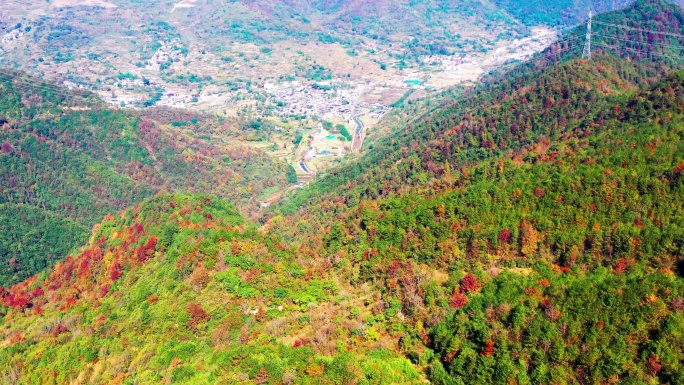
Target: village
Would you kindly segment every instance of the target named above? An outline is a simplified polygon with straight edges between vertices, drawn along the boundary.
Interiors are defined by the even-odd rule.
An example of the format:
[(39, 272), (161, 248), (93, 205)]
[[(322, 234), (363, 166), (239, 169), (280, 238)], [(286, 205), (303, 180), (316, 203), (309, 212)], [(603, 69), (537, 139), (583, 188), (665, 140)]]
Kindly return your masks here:
[[(420, 97), (461, 84), (475, 81), (487, 71), (509, 63), (523, 61), (552, 44), (558, 37), (558, 32), (549, 28), (532, 28), (529, 36), (509, 41), (502, 41), (487, 53), (467, 52), (450, 55), (432, 55), (419, 57), (417, 63), (405, 68), (376, 61), (375, 76), (332, 72), (330, 78), (316, 79), (298, 74), (298, 67), (292, 67), (289, 74), (267, 74), (254, 69), (256, 76), (241, 77), (253, 68), (259, 55), (267, 58), (269, 50), (254, 48), (251, 54), (239, 50), (206, 60), (204, 50), (188, 48), (178, 38), (162, 38), (141, 51), (141, 60), (117, 75), (110, 72), (89, 86), (76, 75), (61, 83), (70, 88), (87, 88), (93, 90), (107, 103), (118, 108), (137, 109), (153, 107), (164, 107), (211, 112), (223, 116), (247, 116), (251, 119), (270, 119), (275, 126), (279, 143), (289, 143), (299, 136), (304, 137), (286, 156), (296, 170), (300, 181), (305, 183), (333, 165), (336, 160), (361, 149), (368, 132), (390, 111), (395, 103), (403, 101), (409, 96)], [(4, 49), (12, 46), (25, 34), (24, 28), (15, 27), (0, 37)], [(190, 63), (217, 63), (222, 71), (202, 74), (201, 66), (192, 74)], [(371, 53), (369, 59), (378, 48), (362, 42), (357, 48)], [(87, 64), (92, 72), (99, 65), (97, 59)], [(340, 135), (339, 126), (344, 126), (348, 136)], [(335, 128), (324, 126), (319, 122), (333, 122)], [(281, 122), (298, 121), (296, 125)], [(103, 75), (108, 72), (102, 69), (99, 73)]]
[(294, 115), (317, 116), (325, 119), (338, 116), (348, 120), (354, 117), (358, 107), (369, 109), (373, 118), (380, 119), (389, 111), (389, 107), (383, 104), (375, 103), (359, 102), (366, 88), (372, 88), (372, 85), (362, 84), (346, 87), (336, 87), (333, 82), (322, 82), (309, 85), (301, 85), (297, 80), (279, 85), (271, 83), (265, 83), (264, 90), (271, 96), (271, 100), (277, 104), (284, 104), (284, 108), (279, 111), (279, 115)]
[[(390, 110), (389, 106), (379, 103), (371, 103), (360, 100), (365, 89), (374, 89), (373, 86), (360, 85), (351, 89), (339, 88), (341, 89), (329, 88), (329, 84), (315, 84), (303, 85), (296, 81), (280, 84), (266, 83), (262, 90), (248, 90), (242, 87), (235, 90), (213, 91), (209, 92), (191, 89), (181, 90), (182, 87), (177, 87), (173, 90), (164, 84), (138, 79), (124, 79), (108, 85), (109, 90), (104, 87), (97, 91), (104, 101), (115, 106), (125, 108), (141, 108), (145, 102), (145, 95), (156, 92), (161, 93), (152, 105), (185, 109), (191, 109), (200, 104), (209, 104), (217, 109), (233, 103), (239, 99), (265, 99), (265, 103), (279, 116), (287, 116), (292, 115), (324, 118), (340, 117), (348, 120), (354, 117), (357, 108), (365, 108), (373, 119), (380, 119)], [(70, 82), (63, 82), (67, 86), (76, 87)]]
[[(487, 70), (507, 63), (525, 60), (553, 43), (557, 38), (557, 32), (547, 28), (536, 28), (528, 37), (503, 44), (485, 55), (432, 55), (419, 58), (423, 66), (400, 71), (397, 77), (389, 77), (380, 82), (367, 79), (348, 79), (341, 77), (320, 81), (301, 79), (278, 80), (268, 79), (252, 83), (250, 88), (241, 86), (231, 89), (215, 84), (204, 87), (191, 87), (139, 79), (119, 79), (117, 83), (109, 85), (113, 91), (99, 91), (102, 98), (109, 103), (125, 108), (136, 108), (152, 106), (220, 111), (227, 112), (229, 108), (256, 108), (256, 117), (274, 116), (283, 119), (295, 117), (319, 121), (334, 121), (345, 126), (352, 137), (348, 140), (323, 127), (321, 123), (307, 131), (298, 131), (306, 136), (288, 157), (295, 170), (302, 185), (314, 179), (318, 173), (330, 167), (333, 161), (362, 148), (363, 140), (370, 128), (391, 110), (390, 105), (407, 92), (418, 90), (430, 92), (468, 81), (474, 81)], [(159, 68), (178, 60), (182, 52), (170, 42), (158, 48), (146, 64), (145, 70), (158, 72)], [(371, 95), (379, 95), (389, 91), (394, 92), (395, 97), (381, 99)], [(156, 94), (155, 98), (146, 100), (150, 94)], [(278, 132), (284, 132), (282, 127), (278, 127)]]

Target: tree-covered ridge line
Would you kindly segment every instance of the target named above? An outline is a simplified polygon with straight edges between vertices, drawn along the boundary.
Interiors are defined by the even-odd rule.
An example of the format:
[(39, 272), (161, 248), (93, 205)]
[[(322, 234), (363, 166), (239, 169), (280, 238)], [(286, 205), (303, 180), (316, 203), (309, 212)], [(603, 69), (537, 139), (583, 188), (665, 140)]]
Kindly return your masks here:
[[(242, 218), (231, 204), (209, 195), (161, 194), (116, 217), (109, 216), (95, 228), (90, 242), (80, 255), (70, 257), (53, 268), (1, 292), (3, 346), (0, 350), (0, 371), (27, 384), (65, 383), (77, 378), (88, 383), (157, 383), (167, 381), (174, 383), (211, 384), (220, 382), (295, 383), (309, 384), (346, 382), (371, 379), (371, 383), (422, 383), (422, 375), (406, 359), (387, 349), (377, 349), (378, 330), (361, 327), (355, 316), (339, 314), (353, 301), (339, 296), (339, 288), (317, 261), (301, 259), (287, 243), (270, 234), (265, 234)], [(328, 317), (337, 317), (334, 324)], [(369, 354), (357, 355), (360, 350)]]
[[(609, 53), (629, 60), (638, 61), (652, 65), (660, 64), (680, 68), (684, 59), (684, 12), (681, 7), (666, 0), (639, 0), (619, 12), (611, 12), (594, 15), (592, 26), (592, 52), (601, 53)], [(535, 61), (530, 64), (537, 66), (564, 61), (570, 58), (582, 56), (586, 38), (587, 26), (586, 22), (572, 30), (556, 43), (550, 47)]]
[[(670, 347), (680, 345), (684, 290), (681, 285), (684, 233), (679, 222), (684, 207), (681, 174), (684, 170), (682, 120), (684, 73), (675, 72), (662, 79), (669, 65), (658, 61), (631, 62), (600, 54), (592, 63), (577, 60), (539, 71), (527, 68), (460, 101), (462, 105), (446, 108), (391, 139), (400, 157), (378, 145), (373, 150), (371, 161), (341, 170), (314, 186), (313, 195), (300, 194), (267, 222), (267, 227), (301, 241), (301, 252), (331, 257), (355, 285), (366, 283), (378, 288), (391, 312), (401, 311), (410, 326), (398, 346), (416, 363), (427, 368), (434, 383), (506, 383), (510, 381), (552, 383), (601, 382), (634, 377), (638, 381), (682, 382), (681, 351)], [(533, 279), (547, 285), (577, 279), (580, 286), (601, 287), (605, 274), (628, 274), (630, 280), (608, 279), (618, 296), (605, 294), (605, 301), (620, 302), (620, 310), (609, 310), (615, 314), (637, 312), (642, 306), (653, 305), (629, 321), (613, 319), (596, 321), (600, 328), (639, 336), (626, 340), (629, 354), (613, 352), (611, 334), (585, 340), (576, 352), (577, 342), (538, 339), (537, 329), (560, 328), (562, 337), (584, 335), (592, 330), (592, 304), (561, 289), (557, 306), (543, 298), (544, 290), (528, 290), (524, 296), (541, 294), (538, 300), (521, 308), (523, 325), (538, 319), (534, 330), (522, 329), (523, 346), (516, 334), (502, 334), (502, 329), (513, 326), (508, 308), (520, 303), (520, 296), (512, 302), (480, 298), (462, 286), (463, 271), (475, 272), (483, 290), (498, 290), (489, 283), (501, 270), (515, 272), (495, 285), (527, 285)], [(623, 301), (619, 294), (640, 282), (657, 282), (661, 286)], [(563, 331), (570, 302), (581, 310), (573, 333)], [(462, 308), (472, 299), (475, 304), (458, 312), (457, 326), (445, 322), (455, 308)], [(427, 265), (450, 273), (447, 280), (424, 270)], [(555, 356), (552, 361), (541, 358), (552, 348), (569, 353)], [(335, 190), (334, 198), (317, 200), (311, 196)], [(299, 201), (314, 205), (307, 209), (298, 208)], [(449, 329), (465, 328), (457, 338)], [(433, 335), (443, 340), (433, 344)]]
[[(47, 237), (32, 239), (32, 246), (21, 249), (3, 244), (3, 254), (0, 260), (0, 283), (16, 282), (40, 271), (31, 266), (47, 266), (80, 244), (88, 229), (109, 213), (115, 213), (159, 192), (167, 190), (206, 191), (230, 199), (246, 213), (257, 211), (259, 192), (267, 188), (285, 188), (287, 165), (271, 158), (259, 150), (215, 140), (215, 133), (201, 130), (221, 130), (219, 122), (212, 122), (210, 127), (204, 127), (201, 122), (196, 123), (198, 133), (164, 122), (158, 123), (149, 117), (123, 111), (107, 109), (99, 99), (88, 94), (81, 94), (37, 81), (20, 73), (0, 77), (0, 119), (2, 126), (0, 133), (0, 204), (8, 203), (8, 207), (27, 206), (61, 220), (59, 229), (74, 235), (73, 241), (63, 238), (56, 244)], [(13, 230), (31, 232), (20, 220), (19, 211), (9, 222)], [(73, 221), (80, 225), (67, 229), (63, 221)], [(15, 266), (5, 266), (11, 258)]]
[[(684, 170), (684, 73), (678, 72), (660, 82), (625, 99), (583, 136), (554, 142), (541, 141), (529, 149), (447, 173), (432, 185), (391, 198), (365, 200), (353, 211), (333, 224), (320, 242), (327, 255), (338, 257), (340, 268), (351, 272), (350, 278), (356, 285), (372, 283), (382, 292), (386, 304), (396, 303), (410, 327), (399, 346), (413, 361), (429, 368), (430, 379), (437, 384), (486, 383), (555, 383), (602, 382), (617, 378), (632, 378), (643, 382), (680, 383), (684, 375), (681, 363), (684, 315), (684, 286), (682, 282), (684, 254), (684, 229), (679, 220), (684, 214), (684, 186), (681, 174)], [(426, 265), (448, 273), (448, 278), (424, 272)], [(300, 223), (299, 233), (305, 233), (306, 223)], [(596, 303), (607, 313), (596, 311)]]
[[(405, 127), (374, 144), (361, 160), (332, 171), (311, 188), (297, 193), (273, 212), (289, 215), (298, 210), (327, 211), (318, 209), (321, 205), (328, 206), (330, 201), (346, 202), (345, 206), (355, 206), (362, 198), (384, 196), (421, 184), (443, 173), (445, 164), (456, 170), (465, 162), (474, 162), (531, 144), (539, 138), (556, 139), (560, 136), (581, 132), (592, 119), (620, 102), (619, 95), (658, 81), (664, 74), (683, 66), (684, 60), (672, 61), (656, 56), (630, 55), (628, 50), (610, 50), (604, 54), (597, 52), (592, 63), (577, 60), (582, 50), (585, 27), (579, 26), (569, 34), (576, 42), (565, 43), (577, 48), (572, 52), (565, 52), (566, 47), (552, 46), (532, 60), (507, 72), (491, 74), (481, 85), (469, 90), (462, 96), (410, 122)], [(623, 10), (597, 16), (597, 20), (637, 27), (655, 25), (658, 31), (667, 30), (684, 34), (684, 17), (680, 7), (658, 0), (642, 0)], [(668, 36), (642, 34), (634, 38), (646, 44), (655, 39), (666, 39)], [(341, 190), (344, 200), (337, 199)], [(565, 54), (555, 54), (560, 50)]]
[(379, 145), (358, 165), (339, 170), (296, 196), (291, 204), (277, 207), (261, 228), (244, 220), (230, 204), (209, 195), (161, 194), (97, 226), (86, 249), (51, 269), (1, 292), (0, 371), (11, 381), (26, 383), (116, 383), (375, 384), (396, 383), (489, 384), (680, 383), (684, 381), (684, 226), (684, 71), (671, 71), (673, 63), (625, 60), (604, 53), (591, 62), (577, 59), (554, 66), (526, 66), (495, 83), (475, 89), (456, 103), (423, 118)]
[(684, 253), (684, 233), (676, 218), (684, 214), (681, 197), (684, 145), (682, 128), (684, 91), (682, 84), (684, 73), (679, 72), (645, 92), (637, 94), (614, 112), (615, 118), (602, 120), (602, 132), (558, 142), (542, 141), (528, 150), (450, 172), (425, 189), (386, 199), (365, 201), (332, 229), (328, 241), (331, 252), (337, 252), (344, 238), (357, 255), (368, 249), (383, 250), (376, 255), (381, 259), (396, 252), (410, 254), (413, 260), (434, 264), (443, 263), (445, 268), (469, 256), (474, 264), (492, 260), (514, 267), (523, 267), (536, 262), (540, 256), (549, 262), (570, 268), (579, 263), (585, 269), (622, 264), (627, 259), (656, 268), (674, 269)]

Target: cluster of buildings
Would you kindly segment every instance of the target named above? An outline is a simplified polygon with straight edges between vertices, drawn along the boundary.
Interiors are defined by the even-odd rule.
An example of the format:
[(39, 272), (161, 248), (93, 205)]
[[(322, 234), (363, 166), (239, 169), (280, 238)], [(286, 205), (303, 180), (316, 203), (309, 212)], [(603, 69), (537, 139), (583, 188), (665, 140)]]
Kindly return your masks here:
[(230, 91), (210, 93), (199, 93), (199, 91), (188, 90), (189, 94), (185, 94), (169, 92), (164, 93), (159, 101), (154, 105), (159, 106), (164, 106), (176, 108), (187, 108), (187, 104), (208, 104), (214, 106), (219, 106), (226, 105), (238, 95), (248, 93), (248, 90), (240, 89), (236, 91)]
[(357, 106), (361, 108), (365, 108), (369, 110), (368, 117), (375, 119), (380, 119), (386, 114), (390, 111), (391, 107), (382, 104), (361, 102)]
[(285, 105), (280, 111), (280, 115), (294, 115), (317, 116), (324, 118), (337, 115), (347, 118), (354, 114), (356, 103), (360, 95), (355, 92), (344, 89), (333, 89), (328, 82), (319, 83), (315, 85), (301, 85), (295, 81), (286, 83), (281, 86), (270, 83), (265, 84), (264, 89), (275, 101)]
[(431, 55), (427, 56), (424, 56), (419, 59), (426, 65), (438, 65), (442, 66), (444, 70), (451, 71), (458, 69), (461, 66), (465, 64), (469, 64), (474, 62), (474, 58), (471, 56), (442, 55), (441, 55)]
[[(139, 79), (123, 79), (111, 85), (111, 91), (102, 90), (97, 92), (105, 102), (116, 106), (129, 107), (138, 107), (145, 102), (150, 92), (157, 91), (162, 92), (158, 99), (154, 101), (154, 106), (161, 106), (177, 108), (187, 108), (189, 104), (205, 103), (207, 102), (213, 105), (218, 105), (233, 99), (237, 94), (249, 92), (245, 90), (231, 91), (212, 93), (201, 93), (197, 90), (190, 89), (182, 92), (171, 90), (166, 86), (152, 81), (144, 82)], [(128, 92), (123, 91), (140, 91), (133, 95)], [(121, 88), (117, 87), (120, 83)]]
[[(280, 106), (275, 109), (279, 115), (284, 116), (288, 115), (317, 116), (324, 119), (328, 119), (334, 116), (341, 116), (348, 121), (359, 115), (359, 107), (367, 110), (366, 115), (372, 118), (380, 119), (392, 108), (384, 104), (360, 102), (361, 90), (334, 89), (327, 84), (301, 85), (297, 80), (279, 85), (265, 83), (264, 92), (272, 104)], [(196, 90), (171, 90), (164, 85), (151, 81), (144, 82), (138, 79), (121, 79), (110, 85), (111, 91), (102, 90), (98, 92), (104, 101), (113, 105), (127, 107), (138, 107), (144, 102), (147, 95), (143, 90), (139, 96), (131, 95), (128, 91), (135, 90), (154, 89), (162, 91), (160, 98), (153, 105), (180, 108), (187, 108), (190, 104), (207, 103), (215, 106), (228, 105), (242, 94), (246, 99), (253, 92), (242, 88), (234, 91), (225, 91), (209, 93)]]
[(273, 101), (284, 105), (280, 111), (280, 115), (295, 115), (318, 116), (322, 118), (329, 118), (333, 116), (341, 116), (347, 119), (353, 118), (357, 113), (356, 108), (361, 107), (371, 108), (374, 114), (381, 117), (390, 109), (387, 105), (363, 103), (359, 101), (361, 94), (361, 86), (355, 90), (333, 87), (330, 82), (323, 82), (310, 85), (302, 85), (296, 81), (279, 84), (265, 83), (264, 90), (272, 97)]

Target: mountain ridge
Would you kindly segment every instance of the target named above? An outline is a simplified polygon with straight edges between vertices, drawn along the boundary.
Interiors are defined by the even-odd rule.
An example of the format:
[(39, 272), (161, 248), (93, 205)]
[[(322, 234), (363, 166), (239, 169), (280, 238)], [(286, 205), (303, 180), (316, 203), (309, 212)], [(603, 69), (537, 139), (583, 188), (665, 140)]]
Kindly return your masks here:
[(549, 61), (541, 60), (500, 76), (430, 114), (422, 116), (373, 147), (360, 162), (334, 171), (270, 210), (259, 224), (245, 220), (231, 203), (207, 194), (161, 193), (94, 226), (87, 247), (53, 268), (0, 291), (0, 371), (10, 383), (155, 383), (336, 384), (433, 383), (441, 385), (535, 383), (681, 383), (684, 379), (684, 232), (684, 72), (680, 63), (642, 57), (626, 60), (609, 52), (597, 53), (592, 60)]
[[(268, 188), (285, 189), (287, 166), (252, 148), (214, 138), (203, 121), (189, 116), (175, 127), (172, 122), (122, 111), (110, 110), (92, 94), (80, 94), (40, 82), (26, 86), (35, 79), (16, 72), (0, 77), (0, 87), (5, 90), (0, 97), (0, 120), (5, 121), (0, 136), (0, 162), (4, 171), (1, 175), (0, 203), (3, 207), (3, 222), (19, 234), (32, 232), (9, 208), (24, 205), (50, 216), (80, 223), (83, 229), (89, 228), (108, 213), (115, 213), (158, 192), (171, 189), (214, 192), (232, 199), (247, 214), (258, 210), (259, 198), (255, 192)], [(35, 264), (45, 267), (56, 259), (51, 249), (57, 245), (46, 241), (43, 248), (22, 252), (12, 245), (13, 256), (4, 250), (0, 256), (3, 266), (0, 280), (4, 283), (27, 277), (20, 267)], [(81, 244), (59, 240), (59, 253), (65, 254)], [(206, 125), (222, 125), (229, 128), (230, 122), (209, 120)], [(183, 131), (183, 125), (195, 126), (196, 132)], [(12, 257), (19, 268), (5, 265)], [(82, 239), (87, 231), (79, 231), (74, 239)], [(41, 250), (54, 257), (41, 258)], [(53, 233), (53, 229), (43, 228), (44, 234)]]

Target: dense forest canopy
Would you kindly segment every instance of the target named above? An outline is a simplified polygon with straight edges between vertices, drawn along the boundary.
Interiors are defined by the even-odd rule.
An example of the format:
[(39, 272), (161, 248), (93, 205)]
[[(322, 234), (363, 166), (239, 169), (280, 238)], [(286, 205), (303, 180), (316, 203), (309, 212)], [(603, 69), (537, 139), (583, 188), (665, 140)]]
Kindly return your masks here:
[(2, 72), (0, 78), (0, 119), (3, 123), (0, 132), (0, 217), (6, 230), (0, 241), (0, 284), (15, 283), (36, 273), (81, 245), (88, 235), (88, 229), (109, 213), (115, 213), (160, 191), (167, 190), (207, 191), (231, 200), (246, 213), (254, 212), (258, 205), (258, 193), (266, 188), (286, 186), (287, 166), (252, 148), (215, 141), (205, 133), (198, 122), (192, 135), (165, 121), (163, 114), (157, 117), (153, 112), (141, 117), (134, 113), (109, 109), (94, 95), (66, 90), (17, 72)]
[[(580, 132), (595, 116), (602, 117), (617, 101), (616, 96), (657, 81), (665, 74), (684, 65), (684, 56), (665, 58), (661, 56), (633, 55), (626, 43), (611, 50), (596, 49), (595, 66), (585, 66), (575, 59), (581, 56), (586, 28), (582, 25), (567, 35), (578, 42), (570, 45), (575, 51), (566, 51), (567, 47), (551, 46), (530, 62), (513, 68), (510, 72), (494, 74), (481, 85), (468, 90), (464, 96), (419, 117), (413, 117), (407, 124), (392, 135), (379, 139), (361, 160), (332, 171), (312, 188), (300, 192), (282, 206), (281, 212), (287, 214), (300, 210), (318, 211), (319, 205), (326, 205), (341, 193), (350, 207), (364, 198), (373, 198), (401, 191), (411, 185), (423, 185), (432, 178), (442, 176), (448, 163), (449, 169), (456, 170), (465, 164), (478, 162), (532, 145), (542, 138), (558, 140)], [(674, 31), (684, 35), (683, 10), (662, 0), (642, 0), (623, 10), (597, 16), (596, 21), (628, 25), (636, 29), (642, 24), (652, 25), (656, 31)], [(641, 35), (634, 40), (668, 39), (666, 35)], [(661, 45), (654, 45), (656, 54)]]
[[(0, 288), (0, 372), (8, 383), (214, 384), (219, 383), (272, 384), (588, 384), (684, 384), (684, 71), (681, 59), (628, 53), (634, 42), (649, 45), (669, 32), (683, 36), (682, 10), (659, 0), (641, 0), (623, 11), (597, 16), (599, 22), (660, 31), (650, 35), (631, 35), (628, 44), (597, 50), (592, 60), (554, 56), (552, 46), (529, 63), (502, 74), (495, 73), (457, 99), (419, 117), (367, 150), (359, 161), (341, 167), (269, 210), (258, 224), (244, 218), (236, 206), (213, 194), (151, 192), (131, 208), (103, 217), (81, 250), (26, 280)], [(8, 128), (24, 141), (54, 143), (51, 152), (79, 144), (78, 155), (121, 151), (93, 144), (133, 140), (129, 152), (115, 153), (124, 160), (111, 166), (121, 184), (165, 176), (159, 150), (137, 151), (155, 124), (105, 111), (58, 113), (60, 106), (35, 110), (12, 98), (5, 103), (21, 113), (7, 114)], [(47, 214), (39, 190), (27, 188), (28, 202), (7, 201), (8, 216), (65, 226), (76, 219)], [(86, 120), (110, 126), (100, 142), (86, 139), (100, 130), (65, 129), (58, 123)], [(28, 158), (33, 148), (16, 140), (0, 159)], [(3, 242), (21, 245), (11, 230)], [(45, 235), (59, 244), (62, 234), (45, 231)], [(582, 25), (568, 35), (579, 38), (585, 31)], [(129, 162), (142, 165), (128, 171)]]

